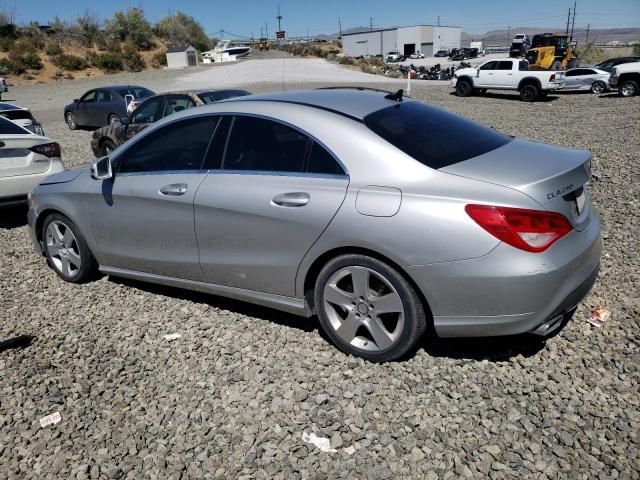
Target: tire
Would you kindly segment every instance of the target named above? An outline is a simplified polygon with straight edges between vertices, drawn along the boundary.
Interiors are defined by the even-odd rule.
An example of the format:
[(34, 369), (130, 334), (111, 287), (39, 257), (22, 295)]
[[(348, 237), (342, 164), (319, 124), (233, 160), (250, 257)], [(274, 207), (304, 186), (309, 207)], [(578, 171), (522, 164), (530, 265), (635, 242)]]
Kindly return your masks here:
[(467, 97), (471, 96), (473, 92), (473, 88), (471, 84), (468, 80), (459, 80), (456, 85), (456, 95), (460, 97)]
[(520, 93), (520, 97), (522, 101), (528, 102), (532, 102), (538, 99), (540, 95), (540, 91), (538, 87), (534, 84), (526, 84), (521, 88)]
[(112, 113), (108, 115), (107, 120), (107, 124), (109, 125), (113, 125), (119, 122), (119, 116), (114, 113)]
[(75, 224), (68, 218), (60, 214), (51, 214), (45, 220), (42, 227), (42, 236), (46, 258), (49, 265), (56, 273), (60, 277), (64, 280), (71, 283), (84, 283), (96, 278), (98, 271), (98, 266), (84, 238)]
[(607, 87), (605, 83), (602, 81), (596, 81), (592, 84), (591, 88), (591, 92), (595, 94), (600, 94), (605, 92)]
[(620, 84), (618, 90), (619, 95), (623, 97), (632, 97), (638, 95), (639, 91), (639, 87), (638, 82), (634, 80), (629, 79), (627, 80), (623, 80)]
[(556, 71), (562, 70), (562, 62), (558, 60), (557, 60), (553, 62), (551, 67), (550, 70), (555, 71)]
[(76, 122), (75, 115), (71, 112), (67, 112), (65, 115), (65, 120), (70, 130), (75, 130), (79, 127), (78, 126)]
[(320, 323), (327, 336), (343, 352), (374, 362), (385, 362), (399, 359), (414, 349), (426, 330), (427, 321), (424, 306), (413, 288), (399, 272), (382, 261), (363, 255), (350, 254), (337, 257), (326, 264), (320, 272), (315, 284), (314, 295), (314, 302)]
[(113, 141), (109, 139), (106, 139), (101, 142), (100, 143), (100, 155), (105, 156), (109, 156), (112, 151), (116, 148), (116, 146)]

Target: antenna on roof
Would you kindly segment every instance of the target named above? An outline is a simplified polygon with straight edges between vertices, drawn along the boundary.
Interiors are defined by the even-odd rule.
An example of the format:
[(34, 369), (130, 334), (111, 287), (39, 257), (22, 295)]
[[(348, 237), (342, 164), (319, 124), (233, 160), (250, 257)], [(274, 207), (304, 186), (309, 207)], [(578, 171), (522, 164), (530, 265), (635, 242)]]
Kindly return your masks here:
[(397, 92), (388, 94), (384, 98), (394, 101), (401, 102), (403, 101), (403, 93), (404, 93), (403, 89), (399, 89)]

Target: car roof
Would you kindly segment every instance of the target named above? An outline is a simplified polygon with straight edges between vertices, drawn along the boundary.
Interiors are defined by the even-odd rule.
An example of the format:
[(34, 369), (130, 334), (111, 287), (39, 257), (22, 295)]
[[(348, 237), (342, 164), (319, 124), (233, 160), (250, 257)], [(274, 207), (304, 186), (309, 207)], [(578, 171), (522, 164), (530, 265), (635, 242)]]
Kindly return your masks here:
[(10, 103), (0, 102), (0, 111), (22, 110), (28, 110), (28, 109), (11, 104)]
[(224, 100), (221, 102), (244, 102), (261, 101), (289, 103), (322, 109), (361, 120), (369, 114), (392, 105), (397, 105), (397, 101), (385, 97), (391, 92), (356, 87), (337, 87), (311, 90), (287, 91), (252, 95)]

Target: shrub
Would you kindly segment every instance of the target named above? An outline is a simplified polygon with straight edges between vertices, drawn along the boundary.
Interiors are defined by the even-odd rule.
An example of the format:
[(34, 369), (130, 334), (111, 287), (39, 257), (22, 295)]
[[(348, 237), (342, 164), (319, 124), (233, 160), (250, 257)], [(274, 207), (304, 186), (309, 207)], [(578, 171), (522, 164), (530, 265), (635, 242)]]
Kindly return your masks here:
[(111, 52), (107, 52), (105, 53), (96, 55), (95, 66), (106, 72), (115, 72), (124, 70), (124, 64), (123, 59), (121, 53)]
[(60, 68), (67, 70), (81, 70), (86, 69), (88, 65), (86, 61), (81, 57), (73, 55), (61, 54), (52, 58), (53, 63)]
[(12, 73), (12, 66), (11, 62), (7, 59), (6, 58), (2, 58), (1, 60), (0, 58), (0, 75), (5, 76), (11, 73)]
[(354, 61), (349, 57), (343, 56), (342, 58), (341, 56), (338, 62), (338, 63), (342, 65), (353, 65), (354, 63)]
[(154, 54), (152, 58), (151, 63), (154, 68), (162, 68), (162, 67), (167, 65), (166, 52), (167, 51), (159, 51)]
[(10, 62), (12, 73), (17, 74), (24, 74), (28, 69), (39, 70), (43, 68), (43, 65), (39, 56), (35, 51), (29, 50), (22, 50), (15, 48), (9, 53), (8, 60)]
[(97, 16), (93, 14), (88, 10), (86, 10), (83, 16), (77, 18), (77, 24), (86, 46), (93, 45), (98, 39), (98, 38), (103, 36), (100, 30), (100, 22)]
[(190, 44), (200, 51), (211, 49), (211, 41), (206, 34), (201, 24), (197, 22), (194, 18), (178, 11), (176, 14), (166, 17), (159, 21), (155, 28), (156, 35), (171, 44)]
[(153, 46), (152, 38), (153, 34), (151, 26), (144, 16), (144, 12), (141, 8), (131, 7), (126, 12), (120, 11), (115, 12), (113, 17), (105, 22), (105, 29), (107, 34), (121, 41), (125, 41), (131, 43), (140, 49), (147, 50)]
[(46, 55), (50, 56), (51, 57), (63, 54), (63, 51), (59, 44), (54, 42), (51, 42), (46, 45), (45, 51)]
[(7, 52), (9, 52), (14, 46), (14, 39), (9, 37), (0, 37), (0, 51)]
[(126, 70), (133, 72), (138, 72), (142, 70), (146, 67), (144, 60), (136, 48), (136, 47), (130, 44), (125, 44), (123, 48), (122, 53), (123, 65)]

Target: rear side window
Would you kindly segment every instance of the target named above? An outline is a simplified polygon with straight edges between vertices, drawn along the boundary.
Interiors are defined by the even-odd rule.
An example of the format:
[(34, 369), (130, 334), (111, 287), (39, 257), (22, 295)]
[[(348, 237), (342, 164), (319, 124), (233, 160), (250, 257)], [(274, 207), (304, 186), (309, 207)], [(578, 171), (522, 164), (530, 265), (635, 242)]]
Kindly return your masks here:
[(343, 169), (329, 152), (320, 145), (314, 142), (311, 148), (306, 172), (308, 173), (321, 174), (342, 175), (346, 174)]
[(511, 141), (510, 137), (454, 114), (414, 101), (409, 101), (379, 110), (365, 117), (364, 122), (368, 128), (393, 145), (426, 166), (435, 169), (443, 168), (483, 154), (500, 147)]
[(120, 163), (119, 172), (124, 173), (153, 172), (195, 170), (201, 169), (205, 154), (219, 117), (208, 116), (188, 119), (166, 125), (150, 133), (135, 143), (120, 156)]
[(262, 171), (287, 172), (299, 173), (303, 171), (308, 142), (308, 138), (299, 132), (285, 125), (261, 118), (239, 116), (234, 119), (227, 147), (223, 166), (224, 170), (239, 170)]
[(0, 134), (24, 134), (26, 135), (33, 133), (29, 131), (8, 120), (4, 118), (0, 117)]

